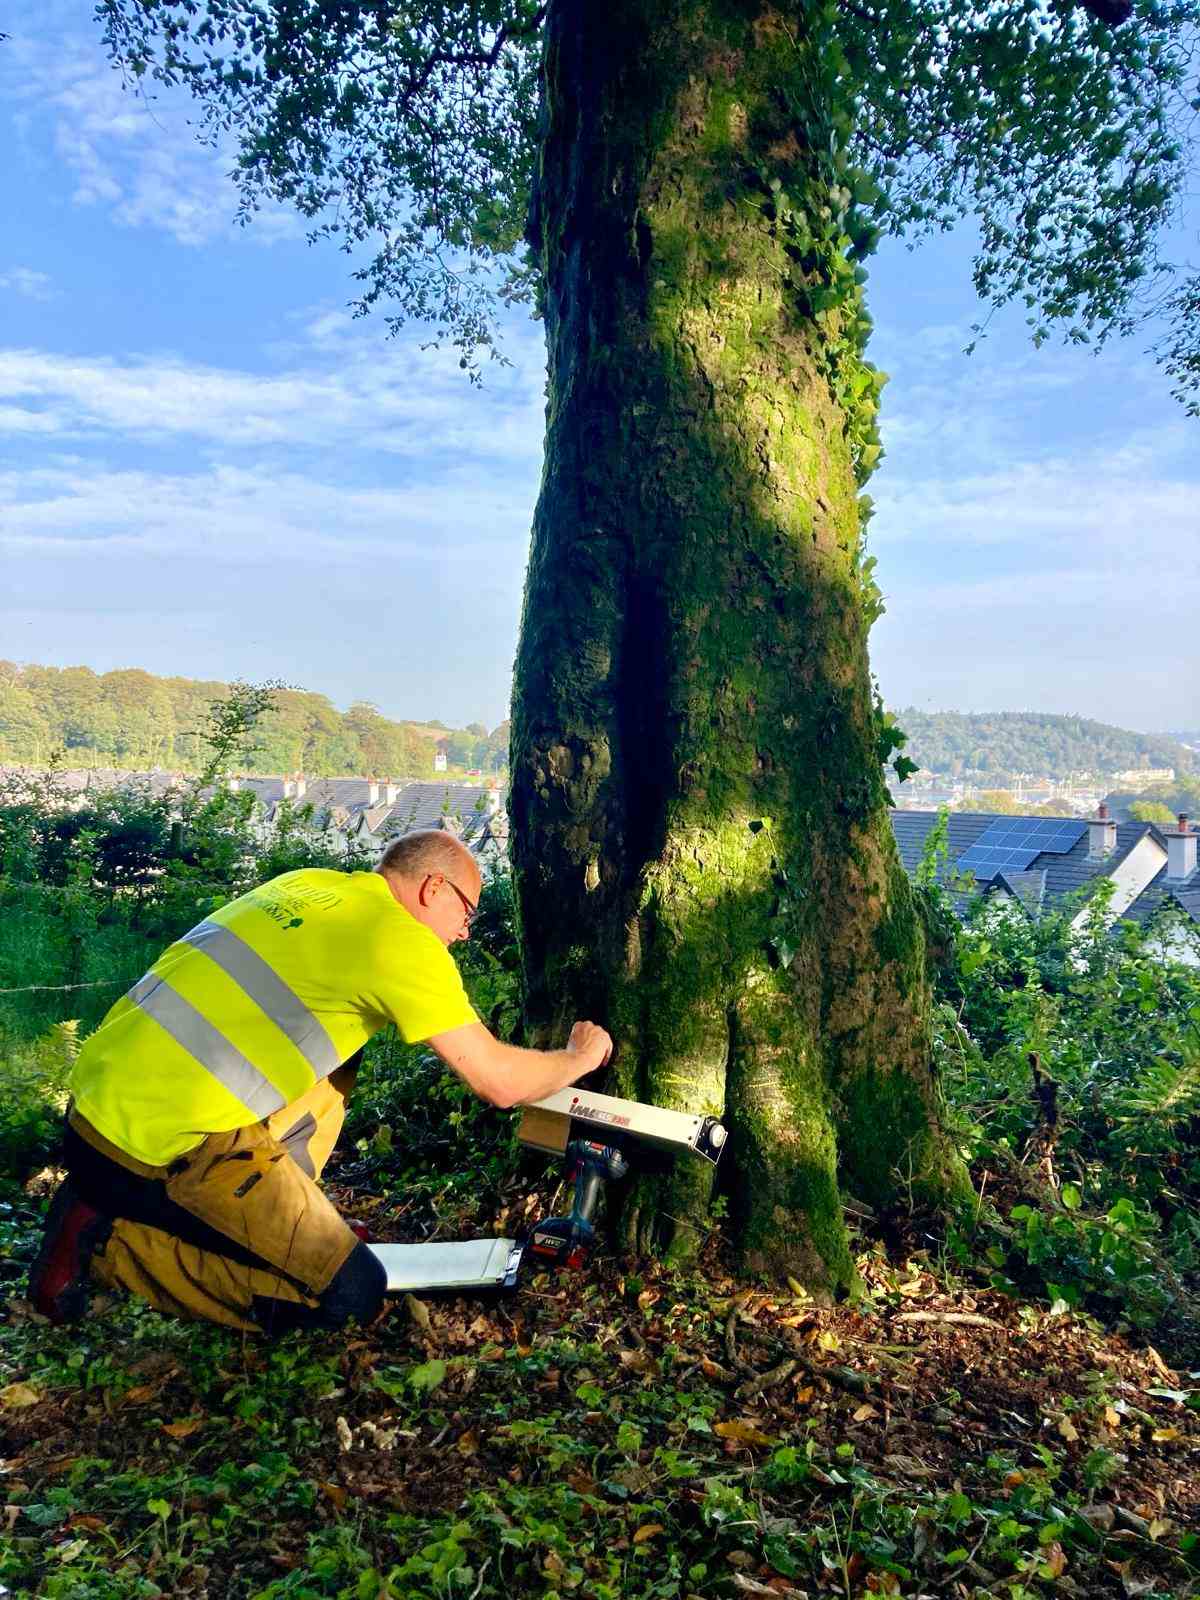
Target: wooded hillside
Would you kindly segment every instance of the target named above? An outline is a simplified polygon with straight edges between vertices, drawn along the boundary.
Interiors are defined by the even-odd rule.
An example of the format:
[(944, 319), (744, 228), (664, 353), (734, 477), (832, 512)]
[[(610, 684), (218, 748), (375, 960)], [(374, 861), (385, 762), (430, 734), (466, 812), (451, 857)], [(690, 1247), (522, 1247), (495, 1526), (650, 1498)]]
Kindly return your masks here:
[(1026, 773), (1059, 776), (1074, 772), (1109, 774), (1137, 768), (1174, 768), (1177, 773), (1193, 771), (1195, 754), (1165, 735), (1144, 734), (1079, 717), (1036, 713), (997, 713), (923, 712), (911, 707), (894, 713), (897, 723), (908, 733), (907, 755), (929, 771), (951, 773), (966, 770), (995, 773)]
[[(0, 661), (0, 762), (46, 764), (55, 751), (63, 751), (68, 765), (195, 770), (199, 763), (197, 732), (211, 703), (228, 695), (228, 683), (157, 676), (136, 668), (97, 674), (87, 667), (57, 668)], [(450, 765), (499, 771), (507, 757), (507, 723), (490, 733), (481, 723), (456, 732), (439, 723), (407, 723), (390, 720), (369, 702), (356, 701), (343, 713), (323, 694), (284, 687), (256, 733), (256, 747), (244, 764), (249, 773), (364, 774), (417, 777), (432, 774), (437, 740), (445, 738)]]

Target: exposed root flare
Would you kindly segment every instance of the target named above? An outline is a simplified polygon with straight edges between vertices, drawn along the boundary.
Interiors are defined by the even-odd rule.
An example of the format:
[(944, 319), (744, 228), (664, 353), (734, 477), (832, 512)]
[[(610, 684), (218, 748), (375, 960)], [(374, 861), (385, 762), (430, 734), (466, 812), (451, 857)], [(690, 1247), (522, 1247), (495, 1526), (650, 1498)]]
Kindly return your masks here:
[(789, 1357), (762, 1374), (757, 1374), (738, 1386), (734, 1393), (739, 1400), (749, 1400), (786, 1381), (798, 1369), (799, 1363), (795, 1357)]

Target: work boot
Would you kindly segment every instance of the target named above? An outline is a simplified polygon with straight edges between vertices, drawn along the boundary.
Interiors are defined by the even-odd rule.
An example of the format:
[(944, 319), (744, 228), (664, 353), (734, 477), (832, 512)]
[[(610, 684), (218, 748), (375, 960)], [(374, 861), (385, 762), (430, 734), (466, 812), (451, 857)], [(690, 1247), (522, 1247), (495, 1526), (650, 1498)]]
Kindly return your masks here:
[(90, 1289), (90, 1263), (95, 1250), (106, 1241), (112, 1226), (112, 1219), (80, 1199), (69, 1177), (59, 1186), (48, 1212), (39, 1254), (29, 1274), (29, 1297), (36, 1311), (57, 1325), (78, 1320), (86, 1310)]

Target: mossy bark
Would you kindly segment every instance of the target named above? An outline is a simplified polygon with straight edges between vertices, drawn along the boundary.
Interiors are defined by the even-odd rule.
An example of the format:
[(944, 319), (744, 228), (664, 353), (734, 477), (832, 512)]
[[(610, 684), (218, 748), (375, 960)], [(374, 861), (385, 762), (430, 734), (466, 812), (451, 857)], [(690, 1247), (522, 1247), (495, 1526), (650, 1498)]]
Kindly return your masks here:
[[(852, 1280), (838, 1187), (877, 1204), (902, 1182), (937, 1195), (954, 1176), (935, 1118), (922, 935), (888, 824), (866, 639), (873, 591), (862, 565), (859, 490), (874, 459), (877, 377), (861, 358), (866, 325), (850, 244), (853, 216), (833, 104), (827, 14), (735, 0), (552, 0), (548, 21), (544, 141), (530, 229), (544, 268), (549, 365), (548, 431), (514, 687), (511, 814), (532, 1034), (546, 1039), (577, 1015), (607, 1023), (618, 1043), (610, 1087), (659, 1104), (724, 1113), (734, 1135), (723, 1173), (747, 1266), (796, 1273), (818, 1289)], [(697, 1164), (684, 1164), (642, 1197), (637, 1224), (685, 1253), (700, 1236), (707, 1188)]]

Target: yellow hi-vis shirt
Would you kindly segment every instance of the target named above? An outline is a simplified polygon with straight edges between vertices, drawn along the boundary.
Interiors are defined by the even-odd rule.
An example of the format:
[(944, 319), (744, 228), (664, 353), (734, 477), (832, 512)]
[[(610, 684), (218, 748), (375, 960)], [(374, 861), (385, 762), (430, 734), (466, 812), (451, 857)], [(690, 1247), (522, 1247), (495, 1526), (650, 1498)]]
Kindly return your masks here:
[(255, 1123), (295, 1100), (344, 1062), (389, 1021), (410, 1044), (477, 1021), (448, 948), (396, 901), (381, 874), (304, 868), (276, 878), (215, 911), (168, 949), (84, 1043), (70, 1079), (77, 1111), (119, 1149), (150, 1165), (166, 1165), (208, 1135)]

